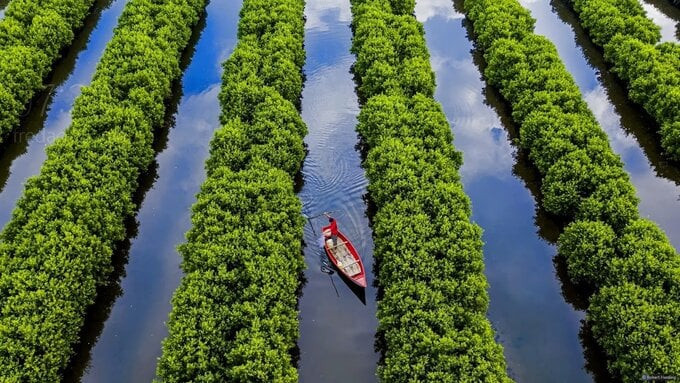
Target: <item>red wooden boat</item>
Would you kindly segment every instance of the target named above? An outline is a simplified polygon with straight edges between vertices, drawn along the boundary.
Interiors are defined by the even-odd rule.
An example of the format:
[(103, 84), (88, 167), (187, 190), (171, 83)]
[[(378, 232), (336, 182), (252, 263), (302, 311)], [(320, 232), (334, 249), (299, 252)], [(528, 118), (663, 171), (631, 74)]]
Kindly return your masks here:
[(352, 243), (347, 238), (343, 233), (338, 230), (337, 237), (337, 244), (334, 245), (333, 240), (329, 237), (330, 229), (330, 225), (321, 228), (324, 235), (324, 248), (328, 257), (338, 270), (346, 277), (358, 286), (365, 288), (367, 284), (364, 266), (361, 259)]

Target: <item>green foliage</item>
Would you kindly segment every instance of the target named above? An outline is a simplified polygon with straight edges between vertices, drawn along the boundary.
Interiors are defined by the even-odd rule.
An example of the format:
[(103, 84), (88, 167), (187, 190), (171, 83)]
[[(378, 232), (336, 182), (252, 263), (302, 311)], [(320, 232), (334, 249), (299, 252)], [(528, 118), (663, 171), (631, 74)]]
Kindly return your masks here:
[(0, 141), (18, 125), (20, 116), (35, 94), (44, 87), (43, 81), (60, 57), (62, 51), (72, 43), (76, 32), (81, 28), (94, 0), (52, 0), (48, 1), (32, 0), (11, 1), (0, 24), (0, 57), (4, 58), (0, 64)]
[(658, 27), (647, 17), (643, 8), (638, 0), (574, 0), (574, 6), (584, 27), (590, 35), (594, 43), (603, 48), (605, 58), (617, 75), (628, 84), (629, 99), (639, 104), (658, 122), (662, 148), (670, 158), (680, 161), (680, 44), (669, 42), (658, 44), (661, 37)]
[(546, 173), (541, 188), (543, 195), (543, 204), (545, 209), (554, 214), (566, 217), (573, 217), (585, 199), (590, 197), (599, 185), (613, 179), (622, 178), (628, 182), (626, 174), (618, 162), (618, 158), (611, 151), (608, 146), (603, 146), (594, 147), (590, 145), (584, 148), (580, 148), (567, 153), (558, 159), (549, 169)]
[(573, 5), (579, 16), (583, 25), (589, 32), (597, 45), (603, 46), (617, 35), (624, 35), (632, 37), (648, 44), (654, 44), (661, 39), (660, 28), (647, 18), (644, 9), (638, 0), (574, 0)]
[(592, 331), (597, 340), (609, 353), (618, 356), (610, 363), (610, 368), (619, 372), (626, 382), (639, 382), (641, 375), (669, 374), (677, 376), (680, 372), (680, 341), (677, 330), (680, 326), (680, 302), (677, 295), (671, 297), (659, 288), (648, 289), (629, 283), (602, 288), (592, 299), (588, 313), (588, 320), (592, 325)]
[(352, 2), (354, 35), (352, 51), (358, 56), (354, 69), (359, 82), (359, 96), (363, 101), (357, 129), (368, 149), (364, 165), (369, 182), (368, 191), (377, 209), (373, 222), (377, 279), (384, 293), (378, 304), (379, 331), (384, 341), (384, 361), (379, 368), (379, 379), (384, 382), (454, 382), (465, 381), (508, 382), (501, 346), (494, 341), (494, 335), (486, 315), (488, 305), (487, 282), (483, 272), (481, 229), (470, 221), (470, 203), (462, 188), (458, 173), (463, 158), (451, 144), (453, 139), (448, 122), (439, 104), (433, 99), (434, 82), (422, 26), (413, 16), (413, 1), (356, 0)]
[[(47, 158), (38, 176), (30, 179), (8, 225), (0, 235), (0, 339), (0, 381), (49, 382), (60, 380), (60, 372), (68, 362), (82, 326), (87, 308), (94, 302), (97, 288), (106, 282), (111, 271), (113, 250), (125, 236), (125, 221), (134, 211), (132, 197), (137, 187), (137, 179), (153, 159), (153, 130), (161, 121), (165, 112), (164, 102), (170, 95), (170, 84), (179, 77), (180, 55), (188, 43), (192, 26), (196, 24), (205, 4), (202, 0), (173, 0), (153, 5), (144, 0), (130, 0), (97, 68), (92, 82), (76, 100), (72, 115), (72, 123), (66, 134), (47, 149)], [(5, 76), (14, 60), (26, 60), (24, 64), (30, 66), (35, 58), (30, 47), (4, 47), (6, 51), (18, 52), (1, 71)], [(53, 1), (51, 5), (61, 5), (57, 11), (66, 21), (80, 20), (87, 7), (75, 12), (76, 4)], [(35, 82), (39, 80), (31, 71), (15, 70), (15, 81)], [(46, 21), (45, 39), (55, 39), (58, 28)], [(186, 17), (180, 20), (159, 16), (169, 11)], [(11, 96), (0, 91), (0, 99), (3, 104), (12, 102)], [(27, 12), (20, 15), (23, 22), (31, 18)], [(13, 12), (19, 16), (16, 5)], [(27, 0), (15, 4), (28, 4)]]
[[(653, 223), (639, 218), (638, 199), (620, 160), (611, 150), (606, 136), (583, 101), (579, 91), (560, 59), (554, 46), (546, 39), (532, 33), (529, 13), (515, 0), (466, 0), (465, 8), (487, 63), (484, 74), (489, 82), (496, 87), (513, 108), (512, 117), (519, 126), (519, 145), (526, 150), (542, 177), (542, 208), (565, 219), (568, 224), (558, 241), (559, 253), (566, 258), (568, 274), (574, 282), (591, 287), (595, 293), (588, 311), (588, 318), (598, 342), (608, 354), (610, 370), (627, 382), (639, 381), (640, 374), (676, 371), (666, 367), (680, 365), (679, 344), (668, 335), (680, 331), (677, 307), (669, 302), (677, 302), (680, 291), (680, 258), (664, 234)], [(653, 98), (655, 115), (667, 120), (663, 137), (666, 147), (680, 142), (675, 86), (680, 84), (675, 74), (680, 63), (677, 44), (652, 45), (658, 34), (657, 28), (641, 19), (643, 12), (636, 0), (576, 0), (575, 5), (587, 28), (597, 32), (599, 41), (611, 41), (604, 46), (609, 61), (619, 62), (616, 67), (620, 76), (631, 83), (631, 95)], [(644, 302), (651, 308), (635, 308), (617, 293), (655, 298)], [(651, 95), (655, 89), (663, 89), (663, 96)], [(623, 321), (618, 314), (620, 310), (625, 311)], [(665, 332), (655, 339), (656, 330)]]
[(193, 209), (192, 221), (193, 227), (187, 234), (187, 243), (179, 247), (183, 257), (182, 267), (186, 274), (174, 296), (169, 324), (170, 334), (163, 344), (163, 353), (158, 366), (159, 380), (164, 382), (219, 381), (297, 382), (297, 372), (293, 366), (290, 353), (297, 339), (298, 331), (296, 306), (299, 277), (304, 265), (301, 243), (303, 220), (300, 213), (301, 206), (293, 190), (290, 175), (267, 164), (254, 163), (251, 168), (234, 172), (225, 165), (213, 171), (203, 185)]
[(305, 57), (303, 47), (303, 0), (244, 0), (239, 27), (239, 42), (224, 67), (220, 97), (222, 127), (215, 133), (206, 165), (208, 175), (192, 209), (192, 228), (187, 234), (187, 242), (180, 247), (185, 275), (173, 298), (169, 324), (169, 336), (163, 341), (163, 351), (157, 368), (158, 382), (261, 382), (294, 383), (298, 378), (292, 355), (298, 336), (297, 292), (304, 264), (302, 253), (303, 220), (300, 205), (293, 188), (293, 178), (299, 170), (305, 154), (303, 139), (306, 129), (297, 109), (302, 89), (301, 71)]
[(600, 286), (611, 274), (609, 267), (609, 262), (616, 257), (616, 235), (610, 225), (597, 221), (577, 221), (570, 224), (561, 235), (559, 242), (559, 252), (566, 260), (569, 274), (571, 279), (578, 283)]
[[(354, 17), (353, 21), (354, 35), (352, 50), (358, 57), (353, 69), (358, 76), (360, 96), (384, 94), (411, 97), (419, 94), (430, 96), (434, 94), (434, 76), (429, 65), (429, 55), (424, 39), (423, 27), (412, 15), (413, 7), (407, 9), (409, 2), (394, 0), (392, 6), (386, 1), (353, 2)], [(393, 14), (392, 7), (396, 9)]]
[(535, 21), (531, 16), (518, 2), (508, 1), (499, 1), (486, 0), (482, 1), (466, 1), (464, 5), (465, 11), (470, 19), (482, 21), (475, 28), (476, 39), (481, 48), (487, 50), (495, 40), (502, 39), (515, 40), (519, 41), (530, 35), (534, 27)]
[(612, 227), (615, 231), (619, 232), (632, 221), (637, 218), (637, 205), (639, 200), (631, 183), (624, 177), (610, 178), (596, 186), (594, 192), (586, 198), (582, 200), (578, 208), (575, 218), (579, 220), (587, 220), (600, 221), (605, 223)]
[(613, 275), (619, 276), (610, 283), (615, 284), (620, 280), (633, 282), (639, 286), (647, 288), (659, 288), (673, 296), (680, 296), (680, 260), (665, 234), (651, 221), (644, 219), (637, 219), (629, 224), (622, 232), (617, 245), (619, 257), (612, 260)]

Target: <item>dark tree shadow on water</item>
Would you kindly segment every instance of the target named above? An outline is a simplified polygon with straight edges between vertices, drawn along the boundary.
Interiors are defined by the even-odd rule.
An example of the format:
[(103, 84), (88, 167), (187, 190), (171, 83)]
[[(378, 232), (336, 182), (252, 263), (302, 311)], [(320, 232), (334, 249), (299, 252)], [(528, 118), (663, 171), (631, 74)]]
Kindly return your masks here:
[(23, 112), (18, 126), (2, 139), (0, 146), (0, 192), (4, 189), (9, 177), (12, 164), (16, 159), (26, 153), (29, 144), (36, 136), (47, 145), (57, 138), (46, 134), (39, 136), (45, 125), (49, 110), (56, 92), (69, 78), (75, 68), (78, 57), (87, 47), (91, 34), (99, 22), (102, 12), (112, 4), (112, 0), (97, 0), (88, 15), (85, 19), (82, 26), (71, 44), (61, 52), (61, 58), (56, 61), (50, 72), (46, 77), (44, 89), (36, 93)]
[[(542, 207), (541, 176), (538, 170), (532, 163), (526, 151), (518, 146), (519, 130), (511, 116), (511, 107), (498, 91), (489, 85), (485, 85), (483, 92), (485, 98), (484, 102), (498, 115), (515, 151), (514, 157), (513, 174), (521, 179), (534, 198), (536, 205), (534, 220), (538, 235), (548, 243), (556, 244), (560, 235), (567, 223), (565, 220), (546, 211)], [(603, 350), (594, 339), (590, 327), (586, 321), (582, 321), (579, 336), (584, 352), (585, 363), (584, 368), (593, 378), (596, 383), (615, 382), (620, 380), (611, 375), (606, 368), (607, 358)], [(581, 286), (574, 285), (568, 277), (564, 258), (558, 254), (553, 259), (557, 278), (561, 286), (561, 293), (565, 300), (577, 310), (585, 311), (588, 306), (590, 291)], [(486, 65), (482, 52), (475, 46), (471, 52), (474, 62), (480, 73), (484, 73)], [(474, 34), (472, 26), (468, 18), (462, 21), (469, 40), (474, 42)], [(459, 12), (463, 13), (463, 0), (454, 0), (454, 8)], [(486, 80), (482, 76), (482, 81), (486, 84)]]
[[(85, 318), (84, 325), (81, 329), (78, 342), (74, 347), (74, 354), (64, 371), (62, 383), (75, 383), (80, 382), (90, 365), (92, 351), (102, 332), (117, 298), (124, 294), (120, 283), (126, 275), (125, 271), (132, 242), (138, 233), (139, 225), (135, 217), (131, 216), (126, 219), (126, 239), (117, 245), (112, 258), (113, 271), (105, 283), (98, 288), (95, 303), (88, 308)], [(170, 130), (175, 127), (175, 117), (183, 95), (182, 88), (182, 76), (172, 84), (172, 97), (166, 102), (166, 110), (163, 124), (156, 130), (153, 143), (154, 157), (166, 149)], [(133, 201), (138, 210), (141, 205), (146, 194), (153, 186), (158, 177), (158, 164), (155, 159), (138, 179), (138, 187), (133, 196)], [(188, 45), (180, 59), (180, 68), (183, 73), (188, 67), (195, 52), (196, 46), (205, 27), (205, 11), (198, 23), (193, 29)]]

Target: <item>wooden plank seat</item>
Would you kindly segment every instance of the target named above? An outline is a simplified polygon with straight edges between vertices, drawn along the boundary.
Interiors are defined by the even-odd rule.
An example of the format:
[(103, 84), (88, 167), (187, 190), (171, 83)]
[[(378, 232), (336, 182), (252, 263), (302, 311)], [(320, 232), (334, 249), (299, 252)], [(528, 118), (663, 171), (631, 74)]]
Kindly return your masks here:
[(362, 271), (361, 270), (358, 264), (359, 262), (355, 260), (350, 263), (346, 265), (341, 266), (345, 271), (347, 273), (351, 276), (358, 274)]
[(339, 240), (338, 241), (337, 245), (333, 246), (329, 246), (329, 249), (333, 250), (346, 245), (346, 242)]
[(355, 260), (350, 253), (346, 245), (346, 242), (339, 240), (337, 245), (328, 247), (338, 262), (338, 266), (342, 268), (348, 275), (352, 276), (360, 273), (362, 269), (358, 266), (359, 261)]

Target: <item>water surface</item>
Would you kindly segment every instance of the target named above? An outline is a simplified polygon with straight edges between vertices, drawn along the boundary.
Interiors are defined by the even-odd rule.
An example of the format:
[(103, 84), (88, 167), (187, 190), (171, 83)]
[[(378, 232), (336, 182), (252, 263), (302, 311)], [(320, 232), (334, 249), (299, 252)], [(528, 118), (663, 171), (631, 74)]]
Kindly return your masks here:
[(38, 94), (28, 107), (20, 126), (7, 137), (0, 148), (0, 227), (4, 227), (9, 219), (18, 199), (24, 191), (24, 185), (28, 177), (38, 174), (41, 166), (46, 158), (45, 150), (56, 138), (60, 137), (71, 122), (70, 110), (76, 97), (80, 94), (81, 87), (89, 84), (106, 45), (112, 36), (114, 28), (127, 0), (99, 0), (73, 43), (56, 65), (50, 77), (46, 82), (47, 86), (45, 91)]
[(0, 21), (3, 17), (4, 19), (5, 10), (9, 2), (9, 0), (0, 0)]
[(363, 198), (367, 183), (356, 146), (358, 139), (355, 129), (359, 109), (350, 68), (355, 59), (350, 53), (351, 37), (349, 0), (308, 0), (306, 7), (306, 39), (307, 60), (305, 68), (306, 80), (302, 103), (302, 115), (310, 131), (304, 140), (309, 150), (302, 169), (303, 185), (298, 195), (303, 203), (305, 213), (311, 216), (324, 211), (333, 211), (340, 229), (349, 237), (361, 255), (366, 269), (368, 286), (363, 294), (335, 274), (330, 276), (320, 271), (325, 256), (318, 243), (320, 225), (327, 223), (324, 216), (314, 219), (305, 228), (305, 244), (304, 253), (307, 267), (304, 273), (306, 279), (300, 300), (299, 379), (301, 383), (366, 383), (378, 381), (375, 373), (379, 356), (374, 350), (374, 338), (377, 326), (376, 311), (376, 291), (373, 285), (372, 234), (366, 214), (367, 206)]
[(640, 2), (646, 12), (648, 17), (657, 25), (661, 27), (662, 41), (679, 42), (680, 38), (680, 24), (677, 23), (680, 21), (680, 9), (670, 4), (669, 5), (669, 0), (641, 0)]
[(480, 57), (473, 57), (473, 46), (468, 37), (462, 14), (456, 12), (449, 0), (417, 0), (416, 16), (425, 25), (426, 37), (437, 82), (436, 98), (442, 105), (455, 137), (454, 144), (463, 153), (464, 163), (460, 171), (465, 190), (472, 200), (473, 220), (483, 228), (486, 274), (489, 281), (490, 306), (488, 315), (496, 331), (498, 341), (503, 345), (509, 373), (518, 382), (589, 382), (593, 380), (584, 369), (585, 361), (579, 338), (580, 322), (585, 315), (566, 302), (562, 294), (562, 285), (556, 273), (554, 262), (556, 250), (554, 245), (542, 237), (554, 238), (556, 225), (548, 219), (539, 220), (535, 200), (527, 186), (538, 187), (531, 170), (510, 145), (515, 128), (495, 93), (484, 86), (477, 64)]
[[(678, 0), (644, 0), (644, 2), (650, 4), (659, 11), (669, 18), (675, 22), (675, 38), (680, 40), (680, 3)], [(676, 5), (671, 4), (672, 1), (676, 1)]]
[[(219, 122), (220, 107), (217, 98), (221, 83), (221, 64), (230, 54), (235, 44), (240, 1), (212, 0), (207, 8), (207, 17), (195, 28), (193, 41), (184, 56), (190, 63), (183, 75), (181, 87), (177, 89), (182, 95), (176, 108), (176, 113), (170, 124), (158, 133), (156, 160), (145, 180), (148, 188), (136, 218), (138, 229), (131, 241), (123, 276), (119, 283), (121, 295), (116, 299), (103, 325), (103, 329), (91, 351), (91, 360), (87, 363), (88, 355), (81, 355), (87, 365), (82, 382), (104, 383), (109, 382), (149, 382), (154, 378), (157, 359), (161, 352), (161, 343), (167, 334), (166, 322), (171, 308), (170, 300), (182, 277), (179, 266), (181, 258), (176, 249), (191, 226), (190, 217), (191, 207), (205, 177), (204, 162), (208, 155), (208, 145)], [(102, 305), (108, 304), (105, 298), (97, 301)]]
[(657, 128), (643, 110), (627, 101), (625, 90), (611, 75), (604, 65), (600, 51), (591, 45), (584, 32), (575, 19), (575, 15), (558, 0), (554, 0), (552, 4), (546, 0), (522, 1), (536, 19), (536, 32), (546, 36), (556, 45), (559, 55), (574, 78), (582, 93), (585, 100), (608, 136), (613, 149), (620, 155), (640, 198), (640, 211), (642, 216), (650, 218), (661, 226), (668, 235), (676, 249), (680, 249), (680, 175), (677, 167), (664, 161), (655, 145), (650, 143), (658, 143), (658, 139), (654, 133)]

